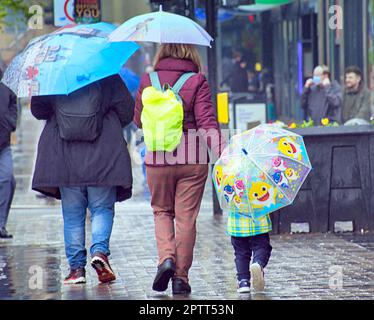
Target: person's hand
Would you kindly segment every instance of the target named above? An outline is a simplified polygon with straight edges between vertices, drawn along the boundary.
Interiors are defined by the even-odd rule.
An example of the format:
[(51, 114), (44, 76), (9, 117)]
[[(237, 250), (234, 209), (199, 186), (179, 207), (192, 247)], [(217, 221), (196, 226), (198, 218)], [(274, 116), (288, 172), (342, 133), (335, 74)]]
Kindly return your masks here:
[(313, 84), (313, 79), (308, 79), (305, 84), (306, 89), (307, 88), (310, 88)]
[(322, 85), (326, 87), (326, 86), (330, 86), (331, 84), (331, 82), (329, 78), (327, 78), (323, 80)]

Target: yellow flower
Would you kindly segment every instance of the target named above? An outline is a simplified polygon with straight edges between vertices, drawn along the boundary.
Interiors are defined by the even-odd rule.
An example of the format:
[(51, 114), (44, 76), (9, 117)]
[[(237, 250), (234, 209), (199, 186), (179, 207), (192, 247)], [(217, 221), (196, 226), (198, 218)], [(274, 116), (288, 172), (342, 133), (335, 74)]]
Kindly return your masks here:
[(325, 126), (329, 125), (329, 123), (330, 123), (328, 118), (325, 118), (321, 120), (322, 125)]
[(298, 127), (297, 126), (296, 123), (291, 123), (289, 126), (290, 129), (294, 129)]

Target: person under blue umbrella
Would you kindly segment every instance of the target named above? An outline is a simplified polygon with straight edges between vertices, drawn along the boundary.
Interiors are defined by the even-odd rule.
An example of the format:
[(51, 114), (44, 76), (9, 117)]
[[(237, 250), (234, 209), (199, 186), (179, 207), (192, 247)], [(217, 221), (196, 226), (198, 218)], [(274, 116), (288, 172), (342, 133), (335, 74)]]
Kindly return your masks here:
[[(116, 276), (109, 262), (110, 250), (110, 240), (115, 212), (115, 202), (125, 201), (132, 196), (132, 174), (130, 157), (122, 131), (132, 120), (134, 112), (134, 101), (126, 85), (118, 74), (125, 62), (139, 47), (133, 43), (119, 43), (114, 45), (108, 42), (105, 36), (116, 27), (104, 23), (67, 27), (47, 36), (32, 41), (28, 48), (13, 63), (13, 72), (8, 71), (7, 84), (21, 95), (31, 95), (31, 112), (36, 119), (47, 121), (40, 137), (32, 184), (32, 189), (50, 197), (61, 199), (64, 224), (65, 250), (70, 270), (64, 281), (65, 284), (86, 283), (87, 250), (85, 244), (85, 232), (86, 210), (90, 210), (92, 241), (90, 251), (92, 267), (96, 270), (99, 281), (103, 283), (114, 281)], [(16, 65), (22, 61), (20, 71), (29, 76), (19, 82), (14, 74)], [(29, 59), (34, 59), (35, 65), (28, 66)]]
[(115, 202), (129, 199), (132, 195), (132, 176), (130, 156), (122, 132), (123, 128), (131, 122), (134, 114), (134, 101), (129, 91), (119, 75), (114, 75), (80, 89), (69, 95), (39, 96), (33, 97), (31, 101), (31, 113), (39, 120), (46, 120), (46, 125), (40, 137), (32, 185), (32, 189), (54, 198), (61, 199), (64, 224), (64, 233), (65, 249), (70, 271), (64, 281), (65, 284), (85, 283), (87, 255), (85, 244), (85, 232), (86, 210), (90, 209), (91, 219), (92, 245), (90, 249), (91, 265), (97, 272), (99, 281), (105, 283), (117, 279), (109, 262), (110, 249), (109, 244), (115, 214), (114, 210)]
[[(4, 85), (0, 82), (0, 238), (5, 239), (9, 239), (13, 237), (6, 229), (6, 225), (8, 218), (13, 197), (14, 196), (16, 183), (13, 172), (13, 166), (12, 153), (10, 145), (11, 132), (16, 131), (17, 119), (17, 97)], [(2, 71), (0, 66), (0, 81), (2, 77)]]

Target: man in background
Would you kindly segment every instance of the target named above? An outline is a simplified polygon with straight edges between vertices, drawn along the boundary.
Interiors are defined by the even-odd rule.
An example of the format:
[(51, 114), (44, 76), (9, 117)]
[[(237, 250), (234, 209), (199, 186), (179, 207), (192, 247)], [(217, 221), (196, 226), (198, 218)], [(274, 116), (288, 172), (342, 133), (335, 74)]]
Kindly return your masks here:
[(238, 51), (234, 53), (234, 63), (232, 66), (231, 71), (227, 77), (222, 81), (221, 86), (222, 86), (226, 83), (228, 83), (232, 92), (235, 93), (244, 93), (248, 92), (248, 83), (247, 66), (247, 62), (244, 60), (241, 52)]
[(343, 99), (342, 116), (343, 124), (352, 119), (362, 119), (370, 122), (371, 112), (370, 93), (364, 84), (361, 70), (356, 66), (351, 66), (346, 69), (345, 74), (345, 88), (343, 92)]
[[(13, 237), (6, 231), (6, 226), (12, 201), (14, 195), (16, 182), (13, 173), (13, 165), (12, 154), (10, 145), (11, 133), (16, 130), (17, 120), (17, 99), (13, 92), (0, 82), (0, 238), (7, 239)], [(2, 71), (0, 68), (0, 81), (2, 77)]]
[(335, 81), (331, 82), (330, 77), (330, 72), (327, 66), (318, 66), (314, 69), (313, 78), (307, 80), (302, 95), (301, 100), (302, 106), (306, 112), (307, 118), (311, 118), (314, 121), (315, 125), (321, 125), (321, 119), (327, 118), (332, 122), (341, 122), (341, 114), (342, 94), (340, 85)]

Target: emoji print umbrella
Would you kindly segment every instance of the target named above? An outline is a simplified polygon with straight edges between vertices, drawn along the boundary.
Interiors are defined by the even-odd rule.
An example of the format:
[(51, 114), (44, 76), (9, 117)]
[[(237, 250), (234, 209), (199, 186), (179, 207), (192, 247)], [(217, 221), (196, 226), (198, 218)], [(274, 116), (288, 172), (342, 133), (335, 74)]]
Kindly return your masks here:
[(268, 214), (288, 205), (292, 204), (297, 194), (312, 168), (303, 139), (300, 135), (268, 124), (264, 124), (231, 138), (230, 142), (213, 168), (212, 177), (221, 208), (228, 211), (235, 211), (256, 219)]

